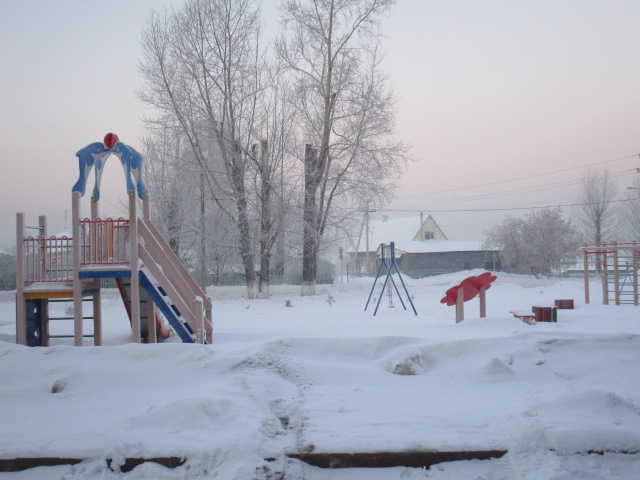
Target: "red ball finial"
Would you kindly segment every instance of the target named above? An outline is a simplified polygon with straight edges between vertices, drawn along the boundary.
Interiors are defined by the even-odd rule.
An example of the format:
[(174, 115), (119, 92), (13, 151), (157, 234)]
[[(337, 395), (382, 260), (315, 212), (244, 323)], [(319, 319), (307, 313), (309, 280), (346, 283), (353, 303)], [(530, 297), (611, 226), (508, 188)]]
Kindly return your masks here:
[(118, 136), (114, 133), (108, 133), (104, 138), (104, 143), (107, 148), (112, 149), (113, 149), (115, 145), (119, 140)]

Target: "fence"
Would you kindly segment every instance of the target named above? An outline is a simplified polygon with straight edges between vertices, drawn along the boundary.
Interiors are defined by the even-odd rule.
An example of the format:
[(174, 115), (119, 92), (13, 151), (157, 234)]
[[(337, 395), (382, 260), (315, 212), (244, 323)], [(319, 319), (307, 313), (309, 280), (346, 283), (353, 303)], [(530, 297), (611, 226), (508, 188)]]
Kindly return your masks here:
[(129, 263), (129, 221), (123, 218), (115, 219), (110, 218), (104, 219), (96, 219), (92, 220), (88, 218), (80, 221), (80, 231), (81, 265), (116, 265)]
[(61, 237), (30, 236), (23, 239), (24, 253), (24, 277), (25, 283), (42, 282), (67, 282), (71, 277), (73, 266), (73, 239), (65, 236)]

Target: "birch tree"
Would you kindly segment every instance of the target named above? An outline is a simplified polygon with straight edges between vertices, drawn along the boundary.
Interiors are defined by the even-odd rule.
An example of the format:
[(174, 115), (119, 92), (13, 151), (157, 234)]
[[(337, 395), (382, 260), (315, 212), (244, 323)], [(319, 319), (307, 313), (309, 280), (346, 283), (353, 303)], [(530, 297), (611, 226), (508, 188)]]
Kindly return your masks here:
[(304, 169), (303, 262), (301, 295), (315, 294), (316, 266), (322, 239), (332, 225), (335, 206), (351, 204), (354, 211), (365, 200), (387, 197), (408, 157), (406, 146), (394, 139), (395, 107), (389, 82), (381, 67), (380, 41), (381, 37), (379, 29), (382, 17), (389, 12), (394, 0), (286, 0), (282, 6), (283, 34), (276, 40), (276, 52), (288, 69), (292, 84), (296, 91), (300, 138), (305, 143), (297, 146)]
[(143, 58), (140, 70), (146, 82), (145, 88), (140, 92), (141, 99), (161, 112), (174, 116), (205, 177), (210, 196), (220, 209), (226, 213), (236, 227), (247, 287), (248, 298), (256, 298), (255, 271), (249, 213), (249, 194), (246, 187), (250, 145), (255, 117), (261, 54), (258, 10), (250, 0), (188, 0), (181, 8), (162, 14), (151, 14), (142, 36)]

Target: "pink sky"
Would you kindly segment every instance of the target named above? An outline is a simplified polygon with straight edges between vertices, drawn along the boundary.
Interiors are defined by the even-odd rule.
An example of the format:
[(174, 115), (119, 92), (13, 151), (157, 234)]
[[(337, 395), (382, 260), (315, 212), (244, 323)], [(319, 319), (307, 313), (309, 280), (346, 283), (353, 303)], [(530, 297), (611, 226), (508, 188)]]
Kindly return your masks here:
[[(504, 208), (576, 203), (575, 184), (584, 175), (587, 165), (597, 164), (610, 168), (622, 190), (633, 183), (640, 152), (640, 27), (640, 2), (630, 1), (452, 1), (400, 0), (383, 26), (388, 54), (386, 63), (398, 101), (398, 136), (412, 145), (416, 161), (401, 179), (402, 188), (392, 208), (429, 212), (455, 240), (482, 240), (482, 231), (501, 219), (505, 213), (522, 214), (527, 210), (509, 212), (441, 213), (437, 210)], [(137, 72), (140, 33), (150, 8), (171, 4), (164, 0), (71, 1), (3, 0), (0, 4), (0, 172), (0, 248), (15, 243), (15, 211), (24, 211), (34, 222), (38, 213), (48, 215), (51, 234), (64, 229), (65, 210), (70, 209), (70, 190), (77, 177), (76, 150), (114, 130), (125, 143), (140, 147), (143, 109), (133, 92), (143, 84)], [(125, 182), (114, 160), (106, 169), (103, 184)], [(277, 2), (263, 1), (269, 29), (275, 28)], [(117, 213), (119, 192), (101, 201), (103, 210)], [(540, 188), (567, 181), (562, 187)], [(506, 190), (513, 193), (483, 198)], [(526, 188), (537, 188), (533, 193), (521, 193)]]

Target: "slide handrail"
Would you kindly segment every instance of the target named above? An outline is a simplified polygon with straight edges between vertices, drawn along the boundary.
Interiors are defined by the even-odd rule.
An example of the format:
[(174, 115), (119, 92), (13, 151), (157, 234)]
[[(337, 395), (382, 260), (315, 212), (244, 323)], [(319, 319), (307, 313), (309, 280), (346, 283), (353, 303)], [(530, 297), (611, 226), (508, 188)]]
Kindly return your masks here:
[(196, 305), (201, 305), (200, 309), (204, 308), (204, 326), (208, 342), (212, 341), (212, 301), (197, 284), (150, 220), (145, 220), (138, 218), (138, 231), (140, 255), (141, 259), (160, 283), (194, 331), (197, 332), (198, 324), (202, 315), (197, 309)]

